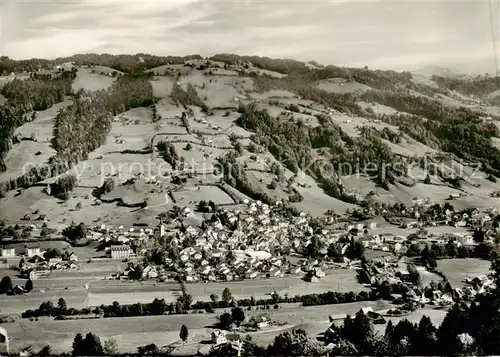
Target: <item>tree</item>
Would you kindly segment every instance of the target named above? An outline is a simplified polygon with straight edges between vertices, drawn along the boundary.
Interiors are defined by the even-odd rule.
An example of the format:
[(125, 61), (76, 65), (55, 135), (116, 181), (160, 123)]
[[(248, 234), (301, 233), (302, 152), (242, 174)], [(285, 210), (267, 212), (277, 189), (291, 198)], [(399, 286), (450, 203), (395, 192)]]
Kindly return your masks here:
[(462, 304), (456, 304), (449, 310), (439, 328), (437, 331), (438, 343), (440, 350), (440, 355), (456, 355), (461, 349), (457, 336), (462, 333), (467, 332), (468, 327), (468, 310), (466, 306)]
[(30, 279), (28, 279), (25, 285), (25, 290), (29, 292), (33, 290), (34, 286), (33, 285), (33, 281)]
[(322, 248), (320, 239), (316, 236), (313, 236), (310, 243), (307, 247), (307, 253), (309, 257), (317, 257), (319, 254), (319, 252), (321, 249)]
[(118, 353), (118, 349), (117, 342), (114, 338), (110, 338), (104, 342), (104, 346), (103, 350), (105, 355), (117, 355)]
[(268, 186), (269, 189), (274, 190), (278, 187), (278, 181), (277, 183), (276, 179), (272, 179), (272, 180)]
[(65, 300), (61, 296), (58, 301), (58, 308), (60, 313), (63, 314), (66, 312), (67, 308), (67, 304)]
[(342, 253), (341, 248), (338, 243), (332, 243), (328, 246), (327, 253), (329, 257), (334, 259), (338, 259), (342, 257)]
[(421, 283), (421, 278), (420, 274), (413, 263), (408, 265), (409, 278), (412, 283), (416, 285), (420, 285)]
[(474, 255), (476, 258), (489, 259), (491, 254), (493, 250), (493, 248), (491, 244), (484, 242), (483, 242), (474, 247)]
[(181, 339), (184, 343), (187, 341), (189, 334), (188, 328), (184, 325), (182, 325), (180, 330), (179, 335)]
[(8, 294), (12, 292), (13, 286), (12, 280), (9, 275), (2, 278), (2, 279), (0, 282), (0, 294)]
[(103, 355), (103, 348), (101, 344), (100, 340), (98, 336), (92, 333), (88, 333), (85, 338), (84, 342), (83, 343), (85, 354), (85, 355), (92, 356), (99, 356)]
[(233, 322), (232, 315), (226, 312), (219, 316), (219, 320), (221, 329), (228, 330), (230, 330), (232, 326)]
[(232, 300), (232, 296), (231, 292), (229, 288), (225, 288), (223, 291), (222, 296), (222, 301), (224, 301), (226, 305)]
[(85, 354), (84, 347), (84, 341), (83, 337), (81, 333), (77, 333), (75, 337), (72, 346), (72, 355), (75, 356), (82, 356)]
[(467, 333), (462, 333), (457, 336), (458, 353), (462, 356), (472, 356), (476, 355), (475, 342), (474, 338)]
[(63, 229), (62, 234), (62, 235), (68, 239), (72, 242), (73, 242), (79, 239), (86, 238), (87, 234), (87, 228), (86, 226), (83, 222), (77, 225), (73, 224)]
[(210, 297), (211, 300), (214, 304), (217, 303), (217, 302), (219, 298), (217, 294), (211, 294)]
[(349, 317), (345, 319), (343, 328), (341, 334), (346, 340), (351, 342), (356, 348), (360, 354), (367, 355), (373, 355), (374, 351), (373, 350), (374, 335), (373, 326), (371, 322), (367, 316), (364, 313), (360, 312), (352, 319)]
[(285, 332), (275, 337), (273, 343), (268, 347), (267, 354), (271, 356), (291, 356), (295, 357), (302, 356), (326, 356), (326, 349), (317, 340), (308, 337), (306, 332), (301, 329), (293, 329), (293, 330)]
[(429, 356), (433, 354), (436, 350), (436, 346), (435, 346), (437, 338), (436, 335), (436, 327), (432, 323), (429, 317), (424, 315), (421, 319), (418, 326), (418, 335), (416, 339), (415, 345), (416, 349), (415, 351), (417, 355)]
[(365, 249), (363, 244), (359, 241), (351, 241), (347, 249), (347, 250), (346, 254), (349, 259), (361, 259), (364, 255), (364, 251)]
[(252, 342), (251, 337), (252, 336), (248, 335), (243, 344), (241, 356), (244, 357), (265, 356), (266, 354), (266, 349)]
[(156, 344), (150, 344), (143, 346), (139, 346), (137, 349), (139, 355), (149, 355), (156, 356), (160, 355), (160, 350), (157, 346)]
[(51, 352), (51, 347), (48, 345), (45, 346), (35, 355), (45, 357), (53, 355), (52, 350)]
[(453, 258), (458, 256), (458, 248), (456, 244), (450, 239), (446, 244), (445, 247), (445, 253), (447, 257)]
[(476, 228), (473, 233), (473, 238), (476, 243), (480, 243), (484, 242), (485, 236), (485, 231), (480, 228)]
[(192, 146), (191, 143), (187, 143), (186, 147), (185, 145), (185, 150), (188, 151), (192, 150)]
[(239, 307), (238, 307), (231, 309), (231, 315), (232, 319), (236, 324), (239, 327), (241, 323), (245, 320), (245, 314), (243, 310)]

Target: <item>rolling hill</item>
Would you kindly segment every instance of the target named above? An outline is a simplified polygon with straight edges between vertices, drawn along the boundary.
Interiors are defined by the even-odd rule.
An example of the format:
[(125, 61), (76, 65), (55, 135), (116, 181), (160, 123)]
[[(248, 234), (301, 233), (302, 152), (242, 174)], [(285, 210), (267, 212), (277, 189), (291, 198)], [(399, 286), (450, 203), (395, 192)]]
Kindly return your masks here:
[[(500, 189), (499, 112), (495, 104), (496, 80), (488, 77), (466, 78), (451, 76), (448, 71), (435, 71), (429, 76), (400, 72), (313, 65), (291, 60), (223, 54), (204, 59), (199, 56), (175, 57), (140, 55), (78, 55), (53, 61), (5, 62), (0, 67), (16, 74), (5, 78), (0, 109), (0, 123), (6, 134), (1, 138), (0, 217), (10, 222), (35, 219), (40, 215), (53, 224), (64, 225), (72, 220), (107, 223), (154, 222), (157, 215), (176, 205), (196, 208), (201, 200), (212, 201), (221, 206), (236, 205), (248, 197), (271, 203), (281, 200), (294, 209), (321, 216), (328, 211), (343, 214), (354, 209), (378, 211), (396, 203), (414, 205), (418, 200), (441, 204), (446, 201), (458, 207), (498, 207), (500, 202), (493, 194)], [(77, 176), (77, 184), (64, 195), (55, 197), (46, 191), (49, 185), (63, 186), (60, 179), (70, 175)], [(47, 135), (41, 140), (19, 134), (36, 131), (38, 126)], [(34, 65), (44, 67), (44, 76), (29, 76)], [(71, 68), (56, 68), (58, 64), (69, 63)], [(23, 94), (26, 90), (33, 94), (29, 99)], [(113, 182), (102, 192), (104, 182)]]

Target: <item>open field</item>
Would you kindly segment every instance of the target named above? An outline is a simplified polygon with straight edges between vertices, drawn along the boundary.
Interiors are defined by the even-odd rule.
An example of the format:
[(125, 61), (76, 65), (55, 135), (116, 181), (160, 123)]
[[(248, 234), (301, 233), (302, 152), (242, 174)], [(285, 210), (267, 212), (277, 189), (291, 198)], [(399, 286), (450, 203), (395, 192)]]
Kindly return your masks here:
[(91, 69), (87, 68), (78, 68), (77, 75), (73, 82), (72, 87), (73, 91), (77, 92), (78, 90), (83, 89), (87, 91), (95, 91), (105, 89), (111, 86), (115, 82), (115, 78), (104, 74), (99, 73), (102, 71), (106, 73), (111, 73), (116, 70), (112, 69), (108, 69), (98, 66), (101, 68), (95, 68)]
[(472, 278), (483, 275), (489, 274), (491, 265), (490, 261), (478, 259), (471, 258), (467, 259), (442, 259), (437, 261), (439, 270), (447, 277), (453, 287), (461, 287), (465, 285), (462, 281), (465, 278)]
[(15, 74), (17, 75), (1, 76), (0, 77), (0, 88), (2, 88), (4, 84), (9, 82), (16, 78), (21, 80), (24, 79), (29, 78), (29, 76), (25, 74)]
[[(77, 255), (79, 259), (84, 260), (90, 258), (94, 258), (99, 256), (100, 254), (93, 249), (97, 246), (97, 243), (90, 243), (89, 245), (82, 247), (73, 247), (67, 242), (63, 240), (52, 240), (50, 241), (37, 241), (37, 245), (39, 246), (42, 251), (50, 248), (53, 249), (58, 249), (63, 252), (66, 251), (73, 252)], [(16, 254), (20, 254), (25, 252), (25, 243), (17, 243), (13, 244), (7, 244), (3, 246), (10, 248), (15, 248)], [(93, 262), (96, 263), (97, 261)]]
[(171, 170), (171, 166), (160, 157), (151, 158), (151, 155), (145, 154), (130, 154), (115, 153), (105, 155), (101, 158), (94, 159), (83, 161), (65, 174), (75, 174), (79, 180), (78, 185), (84, 187), (90, 187), (101, 186), (107, 176), (113, 177), (116, 184), (122, 183), (131, 178), (142, 178), (146, 180), (153, 176), (160, 175), (164, 175)]
[(317, 86), (320, 89), (322, 89), (328, 92), (337, 93), (349, 93), (360, 92), (362, 93), (372, 89), (368, 86), (354, 81), (350, 82), (343, 78), (332, 78), (320, 81)]
[(247, 92), (253, 89), (253, 83), (252, 78), (235, 76), (213, 76), (209, 77), (203, 76), (196, 76), (190, 75), (186, 80), (186, 85), (187, 82), (201, 86), (204, 84), (204, 88), (196, 88), (200, 98), (204, 99), (209, 106), (214, 107), (223, 107), (230, 106), (237, 107), (239, 103), (235, 103), (234, 98), (239, 97), (246, 97)]
[[(67, 299), (68, 306), (76, 307), (108, 305), (117, 300), (120, 304), (149, 303), (155, 298), (162, 298), (169, 302), (175, 301), (180, 291), (180, 287), (177, 282), (157, 283), (152, 280), (140, 282), (113, 280), (103, 280), (104, 277), (123, 270), (127, 264), (119, 260), (93, 260), (89, 263), (81, 259), (78, 264), (81, 269), (74, 271), (54, 271), (48, 276), (35, 281), (33, 292), (23, 297), (15, 296), (6, 296), (0, 303), (0, 311), (19, 312), (36, 308), (43, 302), (49, 300), (56, 302), (59, 297)], [(193, 296), (193, 301), (209, 301), (212, 293), (220, 295), (225, 287), (229, 288), (235, 298), (240, 299), (252, 296), (257, 299), (268, 299), (274, 290), (282, 296), (286, 294), (291, 296), (334, 291), (345, 292), (366, 290), (363, 286), (357, 283), (355, 270), (336, 269), (328, 271), (326, 277), (320, 279), (320, 283), (311, 283), (303, 281), (300, 276), (287, 276), (283, 278), (259, 279), (220, 283), (186, 283), (187, 292)], [(16, 272), (5, 268), (0, 274), (12, 276), (16, 283), (24, 285), (25, 279), (16, 279)], [(88, 296), (85, 289), (88, 283)]]
[(154, 136), (156, 124), (153, 124), (151, 119), (152, 115), (152, 110), (148, 108), (135, 108), (121, 114), (115, 118), (106, 142), (92, 153), (90, 157), (97, 155), (104, 155), (111, 152), (117, 152), (125, 150), (144, 150), (148, 146), (151, 139)]
[(177, 142), (172, 144), (175, 148), (176, 152), (183, 157), (185, 162), (191, 169), (205, 171), (213, 171), (217, 164), (217, 157), (225, 154), (228, 150), (211, 147), (204, 146), (193, 143), (191, 144), (192, 148), (191, 150), (185, 150), (187, 143), (183, 142)]
[(37, 142), (48, 142), (52, 139), (53, 129), (53, 121), (59, 112), (61, 110), (74, 103), (70, 97), (65, 97), (64, 101), (56, 104), (49, 108), (45, 110), (36, 112), (36, 116), (34, 120), (23, 125), (19, 127), (15, 130), (15, 133), (20, 135), (23, 137), (29, 137), (33, 133), (37, 133)]
[[(157, 223), (156, 215), (171, 208), (172, 204), (165, 205), (165, 193), (155, 193), (147, 195), (150, 205), (146, 211), (117, 205), (116, 203), (103, 203), (100, 205), (94, 205), (94, 199), (91, 194), (93, 187), (85, 188), (78, 188), (74, 190), (73, 195), (68, 201), (64, 202), (50, 196), (43, 192), (43, 188), (38, 186), (23, 190), (19, 196), (15, 196), (14, 192), (9, 192), (6, 198), (2, 202), (0, 206), (0, 216), (12, 223), (27, 223), (21, 220), (25, 214), (32, 214), (36, 209), (41, 214), (45, 214), (50, 223), (54, 228), (61, 229), (65, 228), (71, 221), (92, 224), (129, 225), (133, 222), (153, 225)], [(81, 209), (75, 210), (77, 203), (82, 203)]]
[(332, 197), (326, 194), (323, 189), (319, 187), (317, 183), (309, 176), (304, 173), (299, 173), (297, 182), (306, 185), (306, 187), (298, 186), (296, 188), (304, 198), (301, 202), (293, 204), (296, 208), (302, 211), (307, 212), (315, 216), (320, 216), (330, 209), (340, 214), (344, 213), (349, 209), (357, 207), (356, 205), (347, 203)]
[(207, 201), (212, 201), (216, 204), (230, 204), (235, 203), (231, 198), (231, 197), (224, 192), (219, 188), (215, 186), (199, 186), (197, 187), (184, 187), (177, 191), (173, 192), (174, 197), (178, 203), (184, 205), (188, 202), (198, 202), (203, 200), (209, 202)]
[[(27, 320), (19, 320), (14, 323), (1, 325), (6, 328), (12, 340), (11, 348), (15, 349), (30, 344), (39, 348), (48, 343), (53, 347), (54, 352), (61, 353), (70, 350), (74, 335), (79, 332), (83, 333), (92, 332), (98, 335), (103, 340), (112, 337), (116, 339), (122, 352), (130, 352), (135, 351), (137, 346), (151, 343), (155, 343), (160, 346), (177, 342), (179, 338), (178, 333), (181, 325), (186, 325), (191, 333), (187, 344), (209, 339), (209, 335), (212, 330), (211, 326), (217, 322), (216, 317), (224, 310), (220, 309), (216, 314), (199, 314), (139, 317), (57, 321), (50, 319), (41, 319), (35, 323)], [(265, 344), (271, 342), (274, 337), (288, 328), (301, 325), (310, 324), (323, 331), (329, 326), (328, 316), (347, 313), (353, 314), (363, 307), (368, 306), (388, 308), (388, 304), (376, 302), (356, 303), (307, 307), (301, 307), (296, 304), (285, 305), (277, 310), (266, 310), (274, 321), (289, 323), (285, 328), (271, 329), (266, 333), (262, 332), (252, 333), (253, 340), (258, 343)], [(260, 311), (253, 310), (249, 312), (245, 311), (247, 316), (260, 315)], [(316, 334), (316, 330), (307, 332)], [(202, 334), (197, 338), (193, 336)]]
[(0, 180), (5, 181), (16, 178), (30, 171), (34, 167), (46, 163), (50, 157), (54, 156), (56, 152), (48, 142), (38, 142), (27, 140), (14, 145), (12, 149), (6, 155), (4, 160), (8, 170), (4, 172), (0, 175)]
[(151, 81), (153, 89), (153, 95), (156, 97), (162, 98), (167, 96), (170, 95), (173, 85), (175, 81), (174, 77), (165, 76), (161, 76), (159, 77), (155, 77)]
[[(56, 321), (51, 319), (41, 319), (37, 321), (19, 320), (13, 323), (2, 325), (6, 329), (12, 339), (11, 347), (15, 349), (32, 343), (33, 347), (42, 348), (47, 343), (51, 345), (54, 352), (60, 353), (69, 351), (75, 334), (92, 332), (98, 335), (102, 341), (112, 337), (117, 340), (121, 352), (134, 352), (138, 346), (154, 343), (160, 346), (171, 344), (177, 347), (173, 354), (178, 355), (189, 352), (208, 350), (211, 346), (204, 341), (209, 340), (213, 325), (217, 322), (216, 317), (225, 310), (220, 308), (215, 314), (199, 314), (98, 319)], [(330, 325), (328, 316), (344, 316), (348, 314), (353, 315), (363, 307), (371, 307), (375, 310), (386, 310), (392, 306), (386, 303), (377, 301), (307, 307), (302, 307), (295, 304), (282, 304), (279, 309), (266, 311), (274, 321), (286, 324), (281, 327), (273, 327), (256, 332), (248, 333), (257, 344), (268, 345), (279, 334), (292, 328), (303, 328), (310, 336), (319, 337)], [(429, 316), (435, 325), (439, 325), (447, 311), (428, 308), (418, 311), (407, 317), (411, 322), (418, 322), (424, 314)], [(183, 324), (188, 327), (190, 336), (185, 346), (179, 342), (178, 331)], [(245, 311), (247, 318), (261, 314), (260, 310)], [(377, 325), (376, 329), (383, 333), (385, 325)], [(389, 318), (396, 324), (402, 318)]]
[[(186, 283), (187, 292), (192, 295), (194, 301), (209, 301), (210, 294), (214, 293), (220, 295), (225, 287), (229, 288), (235, 298), (239, 299), (253, 296), (257, 299), (269, 298), (270, 294), (275, 291), (282, 295), (286, 293), (290, 295), (316, 293), (330, 291), (360, 291), (365, 288), (355, 281), (355, 270), (337, 270), (322, 278), (318, 284), (303, 281), (300, 276), (288, 276), (281, 278), (260, 279), (218, 283)], [(163, 298), (167, 301), (174, 301), (179, 290), (178, 283), (167, 283), (154, 285), (150, 282), (140, 283), (123, 282), (111, 280), (91, 284), (91, 294), (89, 298), (89, 305), (111, 304), (115, 300), (123, 304), (137, 302), (151, 302), (155, 297)]]

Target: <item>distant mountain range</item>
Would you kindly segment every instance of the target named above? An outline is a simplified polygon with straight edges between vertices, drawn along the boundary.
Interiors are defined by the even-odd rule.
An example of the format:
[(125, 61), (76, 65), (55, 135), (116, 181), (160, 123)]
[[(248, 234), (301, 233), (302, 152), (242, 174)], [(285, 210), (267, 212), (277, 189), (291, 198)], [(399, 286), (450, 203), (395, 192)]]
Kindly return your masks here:
[(411, 72), (414, 74), (421, 75), (427, 77), (431, 77), (434, 75), (442, 77), (453, 78), (462, 78), (467, 76), (467, 74), (462, 73), (458, 70), (453, 68), (452, 69), (443, 67), (433, 66), (427, 66)]

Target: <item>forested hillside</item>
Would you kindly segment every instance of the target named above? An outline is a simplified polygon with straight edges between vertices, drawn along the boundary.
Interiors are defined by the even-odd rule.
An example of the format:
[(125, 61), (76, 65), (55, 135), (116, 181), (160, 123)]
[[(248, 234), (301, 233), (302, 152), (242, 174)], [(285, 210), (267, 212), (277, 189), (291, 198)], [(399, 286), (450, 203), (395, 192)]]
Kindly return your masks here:
[[(344, 68), (333, 66), (310, 66), (295, 60), (221, 54), (205, 59), (197, 55), (186, 56), (118, 55), (79, 54), (50, 61), (43, 60), (15, 61), (2, 57), (0, 61), (2, 72), (22, 72), (30, 78), (7, 81), (1, 92), (9, 101), (0, 107), (1, 125), (0, 152), (3, 158), (12, 146), (14, 130), (34, 117), (34, 112), (46, 109), (63, 99), (65, 95), (71, 95), (73, 103), (55, 116), (51, 146), (57, 153), (42, 168), (2, 183), (2, 191), (29, 186), (47, 176), (58, 175), (84, 159), (105, 143), (111, 130), (113, 117), (136, 107), (152, 108), (155, 126), (168, 119), (159, 113), (157, 102), (168, 99), (182, 112), (180, 119), (188, 134), (202, 136), (198, 129), (193, 129), (194, 109), (206, 117), (214, 116), (218, 108), (225, 108), (224, 118), (235, 113), (234, 124), (252, 134), (251, 143), (261, 147), (294, 175), (304, 170), (326, 195), (349, 203), (367, 205), (366, 199), (345, 188), (341, 176), (366, 173), (369, 166), (374, 166), (368, 176), (376, 186), (388, 191), (395, 185), (402, 184), (410, 188), (417, 183), (400, 164), (414, 161), (424, 154), (403, 155), (396, 149), (412, 145), (448, 153), (464, 163), (480, 164), (487, 175), (500, 177), (500, 152), (495, 141), (500, 135), (496, 122), (500, 116), (489, 114), (490, 120), (485, 120), (484, 106), (464, 104), (450, 105), (450, 101), (457, 101), (458, 94), (484, 97), (496, 91), (494, 78), (452, 79), (433, 76), (434, 85), (427, 85), (414, 79), (410, 72), (372, 70), (368, 68)], [(97, 71), (89, 72), (93, 66), (115, 69), (113, 84), (105, 90), (72, 92), (71, 85), (80, 68), (85, 68), (89, 76), (98, 76)], [(256, 189), (251, 177), (243, 165), (238, 171), (233, 166), (225, 176), (226, 182), (249, 195), (273, 201), (267, 189)], [(210, 107), (206, 98), (220, 95), (240, 82), (251, 82), (251, 89), (245, 89), (246, 100), (237, 107), (224, 105)], [(336, 79), (340, 85), (352, 83), (364, 86), (364, 91), (324, 90), (317, 83)], [(290, 183), (285, 184), (283, 177), (278, 175), (267, 185), (273, 189), (286, 186), (291, 202), (301, 202), (302, 196)], [(244, 147), (234, 137), (231, 142), (238, 154), (219, 155), (218, 160), (225, 167), (231, 164), (238, 166), (237, 159)], [(255, 101), (254, 96), (268, 96), (274, 91), (292, 93), (296, 99), (285, 101), (279, 97)], [(170, 90), (167, 98), (155, 95), (155, 88), (166, 87)], [(165, 140), (164, 144), (180, 158), (184, 160), (172, 143)], [(332, 175), (325, 175), (325, 163), (336, 169)], [(69, 62), (73, 69), (66, 71), (55, 67)], [(218, 70), (233, 71), (223, 76), (216, 74)], [(165, 68), (156, 74), (148, 70), (158, 67)], [(9, 170), (1, 160), (0, 171)], [(356, 118), (358, 124), (352, 126), (350, 118)], [(280, 107), (283, 113), (276, 115), (275, 109)], [(177, 161), (166, 160), (177, 167)], [(317, 122), (313, 126), (305, 121)], [(47, 71), (38, 73), (40, 67)]]

